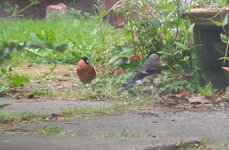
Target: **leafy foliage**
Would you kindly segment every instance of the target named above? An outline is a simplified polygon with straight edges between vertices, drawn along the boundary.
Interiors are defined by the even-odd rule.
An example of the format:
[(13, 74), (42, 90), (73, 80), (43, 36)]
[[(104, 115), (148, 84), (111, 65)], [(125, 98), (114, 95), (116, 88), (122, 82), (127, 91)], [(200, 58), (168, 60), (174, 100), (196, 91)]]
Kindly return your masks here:
[(9, 81), (8, 85), (10, 88), (18, 86), (22, 86), (27, 82), (29, 81), (29, 77), (28, 76), (15, 74), (13, 73), (14, 74), (10, 74), (7, 78), (10, 82)]
[(198, 87), (198, 90), (202, 96), (213, 96), (216, 92), (216, 88), (215, 90), (212, 84), (213, 83), (208, 83), (205, 87), (201, 88), (203, 87)]
[[(161, 83), (161, 87), (160, 90), (163, 94), (167, 94), (171, 92), (174, 93), (178, 92), (185, 88), (192, 92), (194, 92), (198, 89), (197, 88), (198, 83), (194, 84), (194, 82), (197, 82), (198, 80), (190, 81), (194, 79), (190, 78), (191, 79), (184, 78), (182, 74), (178, 75), (177, 74), (175, 75), (171, 73), (167, 72), (164, 72), (159, 78)], [(193, 81), (193, 84), (190, 83), (192, 83)]]
[(26, 83), (30, 81), (29, 78), (29, 76), (25, 75), (19, 75), (14, 73), (10, 73), (11, 69), (11, 67), (3, 67), (2, 69), (1, 67), (0, 74), (0, 78), (1, 76), (0, 81), (1, 81), (0, 84), (0, 96), (4, 95), (7, 90), (14, 87), (22, 86)]
[[(220, 37), (222, 41), (223, 42), (228, 45), (227, 46), (227, 47), (225, 51), (225, 56), (219, 59), (219, 60), (223, 59), (223, 66), (224, 66), (226, 61), (229, 61), (229, 57), (226, 56), (228, 56), (228, 52), (229, 46), (228, 48), (229, 43), (228, 34), (222, 34), (221, 32)], [(211, 22), (216, 25), (220, 27), (222, 27), (223, 30), (224, 28), (224, 33), (225, 33), (229, 32), (225, 30), (226, 26), (228, 26), (228, 14), (226, 14), (222, 22), (217, 21), (210, 19)]]
[[(187, 86), (193, 92), (197, 90), (196, 84), (197, 84), (200, 78), (200, 70), (197, 64), (194, 48), (192, 36), (192, 30), (195, 24), (190, 24), (189, 20), (183, 16), (183, 19), (181, 14), (184, 9), (188, 9), (188, 4), (176, 1), (171, 1), (163, 0), (153, 3), (147, 0), (133, 1), (135, 0), (129, 0), (124, 2), (124, 5), (119, 9), (125, 12), (129, 22), (127, 26), (124, 30), (124, 35), (126, 38), (126, 43), (123, 49), (117, 46), (115, 50), (120, 52), (116, 54), (116, 57), (112, 57), (111, 61), (114, 67), (121, 66), (127, 62), (124, 56), (136, 53), (140, 53), (143, 61), (144, 61), (144, 57), (150, 50), (158, 51), (158, 53), (161, 53), (161, 58), (163, 65), (163, 70), (167, 75), (162, 79), (165, 83), (163, 84), (165, 85), (164, 89), (170, 91), (177, 91)], [(190, 80), (185, 79), (168, 81), (164, 80), (168, 76), (176, 74), (183, 74), (185, 73), (193, 73)], [(131, 64), (125, 72), (132, 72), (137, 70), (136, 69), (140, 67), (135, 65), (135, 69), (135, 70), (128, 70), (131, 66)]]
[[(132, 2), (127, 3), (126, 6), (128, 11), (127, 15), (130, 21), (130, 25), (128, 26), (127, 30), (132, 33), (132, 38), (133, 45), (135, 50), (143, 53), (144, 55), (147, 51), (154, 50), (158, 51), (162, 54), (163, 60), (166, 60), (165, 67), (179, 73), (180, 72), (192, 71), (198, 68), (194, 68), (196, 65), (194, 51), (192, 36), (192, 31), (193, 25), (190, 25), (189, 20), (181, 17), (179, 9), (179, 5), (183, 5), (181, 4), (177, 5), (177, 2), (172, 1), (168, 2), (165, 0), (160, 1), (157, 3), (153, 3), (143, 0), (138, 3)], [(137, 14), (139, 9), (141, 16), (138, 16)]]
[(134, 49), (132, 48), (130, 48), (124, 45), (114, 45), (116, 46), (112, 49), (111, 50), (111, 58), (109, 62), (114, 68), (115, 69), (119, 68), (120, 67), (121, 67), (128, 70), (127, 72), (130, 71), (132, 72), (137, 70), (139, 68), (140, 64), (138, 61), (132, 61), (129, 59), (128, 59), (133, 53)]

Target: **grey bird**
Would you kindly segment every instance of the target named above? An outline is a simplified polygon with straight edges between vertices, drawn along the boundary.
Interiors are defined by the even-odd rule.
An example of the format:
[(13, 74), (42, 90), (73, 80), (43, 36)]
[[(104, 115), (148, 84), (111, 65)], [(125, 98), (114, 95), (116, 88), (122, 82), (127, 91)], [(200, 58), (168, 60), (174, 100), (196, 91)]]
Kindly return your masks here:
[(160, 55), (154, 51), (152, 51), (147, 55), (146, 59), (143, 63), (140, 70), (138, 71), (131, 82), (126, 85), (128, 86), (126, 86), (117, 92), (118, 96), (119, 95), (130, 88), (134, 88), (133, 87), (138, 85), (142, 83), (143, 81), (147, 80), (151, 82), (153, 82), (154, 78), (158, 75), (156, 74), (160, 74), (162, 70), (161, 65), (160, 59)]

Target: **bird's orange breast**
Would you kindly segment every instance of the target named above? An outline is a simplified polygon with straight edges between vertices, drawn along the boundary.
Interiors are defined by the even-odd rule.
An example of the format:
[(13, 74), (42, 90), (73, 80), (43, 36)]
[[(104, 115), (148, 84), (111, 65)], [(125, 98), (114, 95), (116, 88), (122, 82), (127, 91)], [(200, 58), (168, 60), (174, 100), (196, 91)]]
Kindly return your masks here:
[(85, 84), (91, 82), (94, 78), (95, 80), (96, 75), (95, 70), (91, 65), (86, 63), (82, 60), (81, 60), (77, 63), (77, 67), (76, 71), (79, 78), (81, 82)]

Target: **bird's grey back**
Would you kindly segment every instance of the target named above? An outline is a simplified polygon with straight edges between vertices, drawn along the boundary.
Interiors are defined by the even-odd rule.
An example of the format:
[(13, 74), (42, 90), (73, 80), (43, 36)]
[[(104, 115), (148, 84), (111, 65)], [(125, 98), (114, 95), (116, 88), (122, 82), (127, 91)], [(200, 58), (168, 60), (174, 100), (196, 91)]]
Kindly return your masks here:
[(159, 55), (154, 53), (155, 54), (151, 54), (145, 61), (142, 65), (141, 70), (142, 71), (144, 71), (147, 67), (147, 70), (153, 70), (151, 71), (155, 70), (154, 74), (155, 73), (161, 73), (161, 66), (160, 57)]

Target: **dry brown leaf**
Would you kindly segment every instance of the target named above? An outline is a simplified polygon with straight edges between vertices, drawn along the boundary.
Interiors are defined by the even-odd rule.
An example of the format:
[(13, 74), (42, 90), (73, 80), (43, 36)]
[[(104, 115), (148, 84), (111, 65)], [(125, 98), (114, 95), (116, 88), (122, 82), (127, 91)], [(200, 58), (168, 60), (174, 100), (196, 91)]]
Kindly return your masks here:
[(229, 67), (221, 67), (225, 72), (229, 73)]
[(182, 141), (178, 140), (177, 140), (175, 144), (176, 149), (177, 148), (180, 148), (182, 145)]
[(205, 104), (212, 104), (213, 102), (209, 97), (203, 96), (197, 95), (199, 96), (193, 96), (190, 98), (188, 98), (188, 101), (192, 104), (202, 104), (200, 105)]
[(60, 114), (52, 113), (50, 117), (45, 120), (55, 120), (53, 119), (58, 120), (63, 120), (65, 118)]
[(140, 62), (141, 61), (140, 54), (136, 53), (135, 53), (129, 57), (128, 60), (132, 61), (136, 61)]
[(174, 93), (168, 94), (169, 97), (175, 99), (184, 99), (182, 100), (190, 98), (191, 96), (190, 90), (189, 92), (185, 87), (184, 89), (176, 93)]

